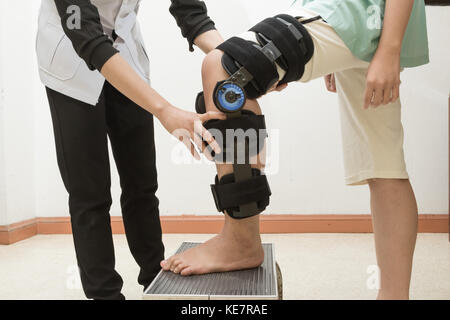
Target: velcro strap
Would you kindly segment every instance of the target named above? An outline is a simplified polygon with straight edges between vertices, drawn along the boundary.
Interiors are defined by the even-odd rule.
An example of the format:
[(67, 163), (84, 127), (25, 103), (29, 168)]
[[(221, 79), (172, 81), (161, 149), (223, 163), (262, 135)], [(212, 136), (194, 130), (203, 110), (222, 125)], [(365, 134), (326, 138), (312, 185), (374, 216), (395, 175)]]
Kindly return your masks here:
[[(220, 51), (221, 50), (230, 56), (249, 71), (253, 75), (254, 81), (258, 87), (259, 95), (265, 94), (273, 84), (273, 79), (278, 79), (278, 74), (274, 63), (271, 62), (264, 54), (261, 50), (254, 46), (252, 42), (236, 37), (232, 37), (217, 47)], [(248, 97), (253, 99), (258, 97)]]
[[(292, 27), (295, 27), (302, 34), (303, 38), (301, 42), (303, 43), (306, 48), (305, 61), (306, 64), (312, 57), (314, 53), (314, 44), (310, 34), (304, 25), (305, 21), (299, 22), (298, 19), (290, 15), (285, 14), (281, 14), (274, 17), (276, 18), (280, 18), (287, 22), (291, 23), (292, 24), (291, 29), (290, 27), (292, 33)], [(302, 49), (303, 51), (303, 47), (302, 45)]]
[(282, 81), (285, 83), (298, 80), (300, 79), (304, 72), (304, 65), (306, 64), (305, 57), (305, 53), (303, 52), (299, 42), (293, 33), (289, 30), (287, 25), (281, 21), (275, 18), (267, 18), (249, 30), (262, 34), (273, 42), (281, 52), (288, 65), (285, 76)]
[(218, 211), (222, 211), (238, 207), (241, 205), (254, 202), (264, 202), (271, 196), (271, 192), (266, 175), (260, 175), (258, 176), (254, 176), (250, 179), (239, 182), (226, 183), (226, 184), (217, 183), (214, 185), (210, 185), (212, 190)]
[[(204, 123), (204, 127), (211, 133), (216, 141), (219, 145), (222, 151), (220, 154), (214, 154), (214, 160), (220, 162), (228, 162), (233, 160), (235, 155), (235, 144), (238, 143), (238, 149), (242, 147), (242, 142), (248, 142), (248, 150), (250, 158), (260, 153), (265, 144), (265, 139), (268, 135), (266, 129), (265, 119), (264, 115), (257, 115), (250, 111), (246, 110), (242, 110), (242, 115), (239, 117), (222, 120), (210, 120)], [(206, 142), (208, 150), (212, 153), (211, 147)], [(227, 134), (227, 130), (234, 130), (231, 132), (232, 136)], [(232, 132), (235, 130), (243, 130), (240, 132)], [(247, 131), (251, 129), (256, 131), (253, 132)]]
[(204, 123), (204, 127), (209, 130), (210, 129), (216, 129), (222, 132), (223, 135), (225, 136), (227, 129), (231, 129), (235, 130), (237, 129), (241, 129), (245, 130), (252, 129), (258, 130), (266, 128), (265, 119), (264, 115), (248, 114), (244, 114), (239, 117), (226, 119), (222, 120), (213, 119), (215, 120), (210, 120)]

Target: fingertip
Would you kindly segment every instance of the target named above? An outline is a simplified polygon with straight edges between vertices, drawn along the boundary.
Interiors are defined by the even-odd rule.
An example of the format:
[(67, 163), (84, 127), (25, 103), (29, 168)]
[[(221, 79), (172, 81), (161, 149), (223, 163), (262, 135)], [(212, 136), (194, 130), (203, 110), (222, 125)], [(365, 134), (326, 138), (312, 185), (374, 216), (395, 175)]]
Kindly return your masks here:
[(217, 119), (221, 120), (225, 120), (226, 119), (226, 115), (224, 113), (218, 112), (215, 116), (214, 118)]
[(214, 140), (214, 139), (212, 135), (207, 129), (203, 128), (203, 132), (202, 139), (207, 142), (210, 143), (212, 143), (210, 142)]

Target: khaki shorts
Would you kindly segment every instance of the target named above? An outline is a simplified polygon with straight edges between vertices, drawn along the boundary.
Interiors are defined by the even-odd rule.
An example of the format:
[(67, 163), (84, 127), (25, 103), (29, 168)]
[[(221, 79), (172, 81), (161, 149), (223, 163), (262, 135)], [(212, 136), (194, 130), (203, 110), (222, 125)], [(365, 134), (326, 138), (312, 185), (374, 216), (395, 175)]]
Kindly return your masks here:
[[(401, 119), (401, 105), (400, 100), (390, 104), (376, 108), (363, 109), (364, 100), (365, 80), (369, 64), (355, 57), (336, 33), (332, 27), (322, 20), (317, 20), (304, 25), (312, 36), (315, 47), (314, 55), (305, 67), (305, 72), (300, 81), (307, 82), (334, 73), (336, 82), (338, 100), (339, 100), (345, 175), (345, 182), (349, 185), (366, 184), (368, 179), (382, 178), (389, 179), (408, 179), (404, 157), (403, 144), (404, 137)], [(295, 5), (288, 13), (294, 16), (303, 16), (301, 20), (317, 16), (317, 14)], [(247, 32), (239, 36), (245, 39), (255, 41), (255, 33)], [(284, 77), (285, 71), (278, 67), (280, 78)]]

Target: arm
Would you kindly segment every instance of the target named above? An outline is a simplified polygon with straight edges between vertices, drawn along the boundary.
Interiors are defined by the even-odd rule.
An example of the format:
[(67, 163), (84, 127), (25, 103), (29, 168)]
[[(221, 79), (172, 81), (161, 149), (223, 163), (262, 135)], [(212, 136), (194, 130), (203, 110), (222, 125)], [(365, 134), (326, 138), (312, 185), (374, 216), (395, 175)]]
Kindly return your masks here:
[[(118, 52), (112, 45), (112, 41), (108, 36), (104, 34), (97, 8), (88, 0), (54, 0), (55, 4), (61, 19), (61, 25), (66, 35), (71, 41), (74, 48), (77, 53), (86, 63), (90, 70), (100, 70), (106, 61)], [(71, 6), (75, 6), (79, 8), (79, 12), (73, 11)], [(78, 19), (79, 23), (74, 24)]]
[(368, 108), (371, 105), (375, 107), (393, 102), (397, 100), (399, 96), (400, 76), (400, 57), (403, 39), (409, 20), (414, 2), (414, 0), (386, 0), (385, 14), (382, 33), (378, 48), (372, 61), (369, 68), (366, 80), (366, 86), (364, 108)]
[[(67, 36), (71, 41), (76, 52), (86, 63), (90, 69), (100, 71), (107, 81), (128, 98), (158, 118), (169, 133), (174, 134), (187, 146), (195, 157), (200, 158), (194, 148), (193, 141), (199, 148), (203, 148), (200, 140), (196, 139), (197, 135), (212, 143), (212, 147), (220, 153), (220, 150), (210, 134), (200, 124), (209, 119), (222, 118), (223, 114), (211, 113), (203, 115), (199, 115), (176, 108), (149, 86), (120, 55), (113, 46), (111, 40), (104, 34), (97, 8), (88, 0), (54, 0), (61, 18), (62, 26)], [(72, 5), (77, 5), (80, 9), (80, 28), (70, 28), (68, 22), (72, 14), (68, 8)]]
[(200, 49), (206, 53), (208, 53), (218, 45), (224, 41), (220, 34), (216, 29), (214, 23), (207, 14), (207, 9), (205, 4), (203, 1), (193, 0), (171, 0), (172, 3), (169, 10), (174, 17), (181, 30), (182, 35), (188, 40), (190, 52), (194, 50), (193, 45), (197, 45)]
[(206, 32), (205, 32), (197, 36), (194, 41), (195, 45), (201, 49), (204, 53), (208, 53), (214, 49), (220, 44), (224, 41), (220, 33), (216, 30), (211, 30)]
[[(201, 125), (208, 120), (217, 119), (225, 119), (225, 115), (218, 112), (210, 112), (199, 115), (195, 113), (182, 110), (172, 105), (155, 90), (148, 85), (131, 67), (119, 54), (116, 54), (105, 63), (101, 72), (109, 82), (118, 90), (123, 93), (133, 101), (144, 109), (156, 116), (167, 131), (184, 143), (191, 153), (197, 159), (201, 159), (194, 147), (194, 142), (200, 150), (205, 149), (201, 137), (210, 144), (215, 152), (220, 152), (220, 147), (214, 140), (212, 135)], [(208, 157), (210, 155), (204, 154)]]
[[(75, 50), (78, 54), (86, 63), (91, 70), (97, 69), (113, 86), (143, 108), (156, 116), (160, 114), (161, 110), (169, 106), (169, 103), (154, 90), (142, 79), (138, 75), (120, 55), (113, 45), (112, 41), (103, 31), (98, 10), (89, 0), (55, 0), (56, 7), (61, 18), (61, 22), (65, 33), (72, 43)], [(80, 21), (79, 28), (70, 27), (73, 13), (69, 8), (73, 5), (80, 7)]]
[(120, 54), (115, 54), (103, 65), (100, 71), (105, 78), (119, 91), (126, 94), (131, 100), (143, 108), (157, 117), (159, 117), (164, 109), (172, 107), (169, 102), (165, 99), (155, 90), (148, 85), (131, 67), (126, 60), (121, 57)]

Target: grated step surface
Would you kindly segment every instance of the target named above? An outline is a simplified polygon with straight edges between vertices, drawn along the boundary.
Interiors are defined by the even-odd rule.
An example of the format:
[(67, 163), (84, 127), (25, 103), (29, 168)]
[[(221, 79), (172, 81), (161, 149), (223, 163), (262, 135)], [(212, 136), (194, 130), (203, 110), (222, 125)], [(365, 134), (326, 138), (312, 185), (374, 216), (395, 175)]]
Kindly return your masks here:
[[(260, 267), (252, 269), (202, 275), (196, 275), (185, 277), (169, 272), (161, 271), (144, 293), (144, 299), (278, 299), (277, 274), (275, 263), (273, 244), (263, 244), (265, 256), (263, 264)], [(199, 244), (192, 242), (183, 242), (177, 252), (180, 253)]]

